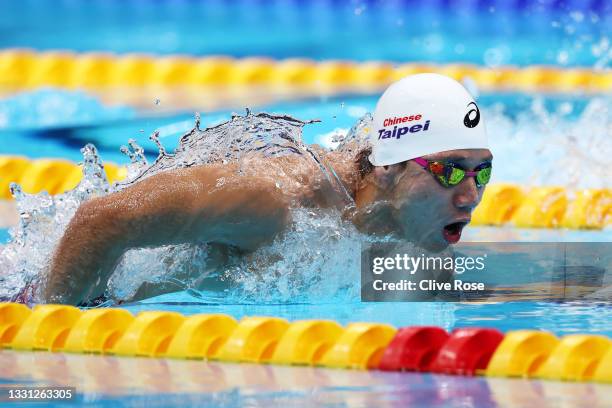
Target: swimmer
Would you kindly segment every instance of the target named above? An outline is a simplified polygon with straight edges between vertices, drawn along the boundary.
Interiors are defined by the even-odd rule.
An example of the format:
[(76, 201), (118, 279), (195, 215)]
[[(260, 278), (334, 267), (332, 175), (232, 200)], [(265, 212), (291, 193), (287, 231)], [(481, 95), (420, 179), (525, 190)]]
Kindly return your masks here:
[[(236, 176), (241, 163), (203, 165), (165, 171), (146, 178), (120, 191), (84, 202), (78, 209), (55, 250), (42, 296), (47, 302), (79, 304), (103, 295), (109, 279), (123, 254), (129, 249), (188, 243), (205, 243), (210, 245), (210, 260), (220, 266), (227, 261), (229, 253), (247, 254), (270, 242), (291, 224), (291, 209), (295, 206), (326, 208), (334, 205), (338, 191), (321, 182), (310, 169), (295, 165), (292, 172), (280, 172), (269, 160), (292, 161), (292, 157), (264, 158), (248, 164), (249, 176)], [(362, 233), (380, 235), (393, 234), (430, 251), (441, 251), (460, 240), (462, 229), (470, 222), (471, 214), (480, 201), (491, 174), (492, 155), (488, 148), (486, 132), (479, 108), (464, 87), (453, 79), (437, 74), (419, 74), (407, 77), (391, 85), (378, 101), (369, 133), (371, 147), (352, 153), (351, 158), (339, 151), (317, 150), (322, 162), (333, 170), (355, 204), (348, 217)]]

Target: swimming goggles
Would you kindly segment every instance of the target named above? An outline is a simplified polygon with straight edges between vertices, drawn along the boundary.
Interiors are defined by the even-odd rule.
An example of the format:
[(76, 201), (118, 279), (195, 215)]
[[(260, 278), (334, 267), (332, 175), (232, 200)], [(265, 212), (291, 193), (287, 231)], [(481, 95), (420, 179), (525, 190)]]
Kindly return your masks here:
[(440, 184), (445, 187), (452, 187), (457, 185), (467, 177), (475, 177), (477, 187), (482, 187), (490, 181), (492, 167), (492, 163), (489, 161), (483, 163), (478, 166), (472, 171), (468, 171), (451, 162), (443, 163), (445, 162), (431, 161), (430, 161), (420, 157), (418, 158), (412, 159), (424, 169), (431, 173)]

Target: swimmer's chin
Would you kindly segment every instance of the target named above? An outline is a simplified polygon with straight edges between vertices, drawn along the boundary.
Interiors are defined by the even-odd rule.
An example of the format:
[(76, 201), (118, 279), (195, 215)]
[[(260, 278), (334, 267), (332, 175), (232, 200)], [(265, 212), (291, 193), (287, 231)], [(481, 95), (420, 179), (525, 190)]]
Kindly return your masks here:
[(452, 245), (442, 238), (438, 239), (425, 239), (417, 241), (408, 237), (398, 235), (397, 237), (406, 241), (421, 249), (430, 253), (439, 253), (445, 251)]
[(427, 251), (433, 253), (437, 253), (442, 252), (448, 249), (448, 248), (452, 245), (448, 243), (444, 241), (445, 242), (440, 242), (422, 243), (418, 244), (418, 246)]
[(444, 251), (448, 249), (452, 244), (447, 241), (441, 236), (435, 236), (438, 234), (433, 234), (426, 238), (420, 241), (421, 242), (416, 242), (415, 245), (431, 253), (439, 253)]

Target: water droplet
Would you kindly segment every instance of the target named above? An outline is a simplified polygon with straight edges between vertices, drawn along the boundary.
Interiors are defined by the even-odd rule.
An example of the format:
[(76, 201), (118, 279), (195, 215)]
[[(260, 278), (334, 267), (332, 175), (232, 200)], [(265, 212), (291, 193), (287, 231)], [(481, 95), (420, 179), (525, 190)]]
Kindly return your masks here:
[(159, 155), (164, 156), (166, 155), (166, 151), (164, 147), (159, 139), (159, 132), (160, 131), (156, 130), (150, 135), (149, 139), (153, 141), (156, 145), (158, 147)]
[(570, 13), (570, 17), (575, 21), (578, 22), (582, 22), (584, 19), (584, 15), (582, 12), (578, 11), (574, 11)]
[(561, 103), (558, 108), (558, 113), (561, 115), (569, 115), (573, 110), (573, 104), (570, 102), (563, 102), (565, 103)]
[(475, 100), (479, 97), (480, 93), (477, 83), (470, 77), (468, 76), (464, 76), (461, 82), (464, 86), (472, 96)]
[(157, 97), (154, 101), (155, 106), (156, 105), (160, 105), (161, 104), (161, 100), (158, 98)]
[(568, 52), (565, 50), (563, 50), (559, 52), (557, 56), (557, 62), (561, 65), (567, 65), (570, 56)]
[(126, 155), (130, 160), (131, 162), (135, 161), (133, 159), (133, 154), (129, 148), (127, 146), (123, 145), (120, 148), (120, 152)]
[(21, 186), (16, 183), (12, 182), (11, 184), (10, 182), (10, 191), (12, 196), (17, 200), (19, 200), (23, 195), (22, 191)]

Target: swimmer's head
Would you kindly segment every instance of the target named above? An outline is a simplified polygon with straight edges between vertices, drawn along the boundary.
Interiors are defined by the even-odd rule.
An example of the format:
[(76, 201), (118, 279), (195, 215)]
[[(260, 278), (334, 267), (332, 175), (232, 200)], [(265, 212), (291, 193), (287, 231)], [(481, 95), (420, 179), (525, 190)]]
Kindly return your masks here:
[(470, 221), (472, 212), (479, 202), (490, 174), (491, 153), (488, 148), (487, 137), (482, 115), (474, 99), (460, 83), (448, 77), (436, 74), (420, 74), (407, 77), (391, 85), (381, 97), (376, 107), (370, 134), (372, 149), (362, 153), (358, 160), (358, 166), (363, 176), (357, 194), (357, 205), (368, 210), (369, 216), (364, 215), (362, 221), (370, 229), (385, 233), (394, 232), (428, 250), (441, 250), (460, 239), (462, 228)]
[(406, 77), (392, 84), (379, 99), (374, 114), (370, 135), (372, 154), (368, 157), (373, 166), (391, 165), (426, 155), (457, 149), (488, 149), (487, 135), (480, 111), (473, 98), (461, 84), (453, 79), (439, 74), (425, 73)]

